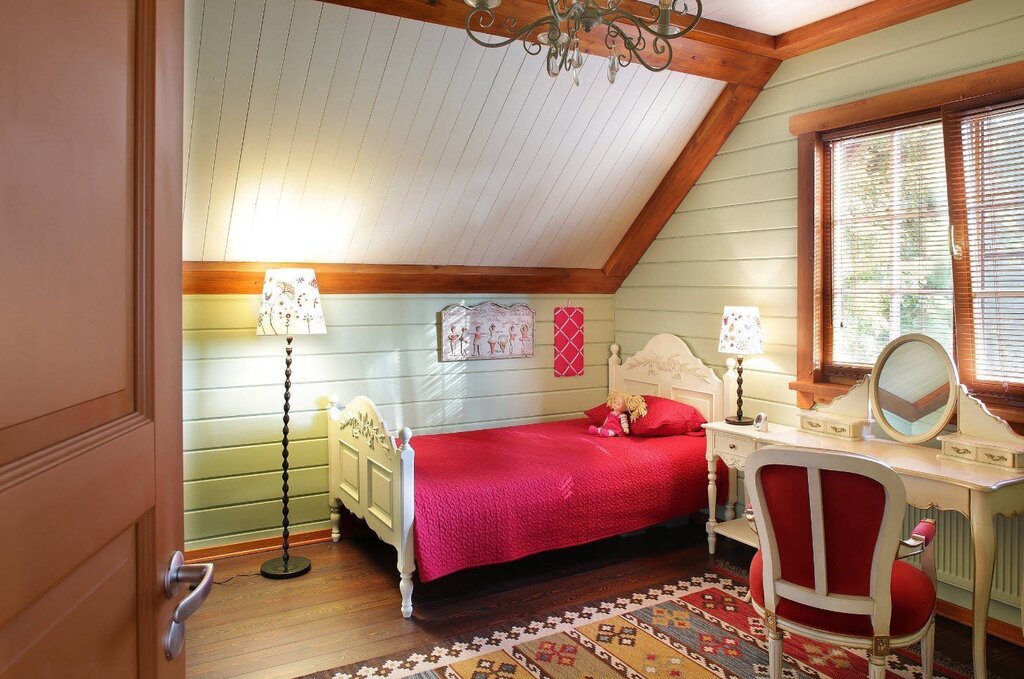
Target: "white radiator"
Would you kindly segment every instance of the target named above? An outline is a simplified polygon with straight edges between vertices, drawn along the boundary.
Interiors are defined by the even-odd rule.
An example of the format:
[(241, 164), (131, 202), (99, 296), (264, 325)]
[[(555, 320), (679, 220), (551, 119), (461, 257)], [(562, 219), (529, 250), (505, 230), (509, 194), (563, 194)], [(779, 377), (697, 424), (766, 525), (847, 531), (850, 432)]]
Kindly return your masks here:
[[(937, 524), (936, 561), (938, 580), (968, 591), (972, 590), (973, 572), (973, 554), (969, 521), (961, 514), (951, 511), (923, 510), (908, 506), (904, 534), (909, 535), (911, 531), (922, 518), (934, 518)], [(1024, 522), (1019, 518), (1008, 518), (1000, 516), (996, 520), (996, 551), (992, 598), (1015, 607), (1020, 607), (1022, 577), (1024, 573)]]

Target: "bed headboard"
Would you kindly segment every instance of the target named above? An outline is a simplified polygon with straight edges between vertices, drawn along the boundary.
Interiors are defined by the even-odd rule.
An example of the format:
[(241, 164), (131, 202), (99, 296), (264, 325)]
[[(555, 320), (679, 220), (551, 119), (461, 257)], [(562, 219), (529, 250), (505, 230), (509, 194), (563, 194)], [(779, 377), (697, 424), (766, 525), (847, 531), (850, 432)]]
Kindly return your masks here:
[(724, 382), (699, 359), (695, 357), (683, 340), (672, 334), (663, 333), (651, 338), (643, 349), (636, 353), (623, 363), (619, 354), (620, 346), (612, 344), (609, 362), (609, 385), (611, 389), (619, 389), (632, 393), (655, 395), (686, 403), (698, 409), (709, 422), (724, 420)]

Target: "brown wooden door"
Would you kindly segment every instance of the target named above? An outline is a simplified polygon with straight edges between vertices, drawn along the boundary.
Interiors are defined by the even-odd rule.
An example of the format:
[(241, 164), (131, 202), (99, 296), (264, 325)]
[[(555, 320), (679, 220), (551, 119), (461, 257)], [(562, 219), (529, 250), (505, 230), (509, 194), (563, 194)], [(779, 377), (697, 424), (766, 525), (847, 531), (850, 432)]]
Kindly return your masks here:
[(180, 338), (183, 14), (181, 0), (0, 0), (0, 505), (0, 677), (184, 677), (184, 660), (166, 661), (161, 647), (175, 602), (164, 596), (161, 578), (172, 553), (182, 545)]

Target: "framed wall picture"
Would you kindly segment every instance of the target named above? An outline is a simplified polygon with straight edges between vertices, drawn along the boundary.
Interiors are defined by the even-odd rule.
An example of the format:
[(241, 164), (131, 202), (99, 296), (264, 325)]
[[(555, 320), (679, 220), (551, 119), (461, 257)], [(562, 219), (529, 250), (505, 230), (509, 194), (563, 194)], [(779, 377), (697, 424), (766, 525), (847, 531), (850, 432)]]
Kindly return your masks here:
[(439, 332), (440, 346), (440, 358), (441, 362), (527, 358), (534, 356), (534, 339), (535, 311), (525, 304), (504, 305), (489, 301), (473, 306), (455, 304), (447, 306), (442, 310)]

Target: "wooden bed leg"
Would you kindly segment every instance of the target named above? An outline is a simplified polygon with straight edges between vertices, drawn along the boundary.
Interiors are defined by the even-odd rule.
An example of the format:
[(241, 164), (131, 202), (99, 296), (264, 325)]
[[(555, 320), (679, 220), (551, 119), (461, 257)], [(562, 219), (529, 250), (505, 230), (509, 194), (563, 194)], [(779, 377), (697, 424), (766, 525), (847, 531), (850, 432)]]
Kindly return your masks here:
[(402, 604), (401, 609), (403, 617), (407, 618), (411, 617), (413, 609), (412, 602), (412, 595), (414, 587), (412, 579), (412, 569), (400, 570), (401, 576), (399, 586), (402, 598)]
[(331, 532), (332, 541), (336, 543), (340, 541), (341, 536), (340, 529), (340, 503), (337, 498), (333, 498), (330, 502), (330, 510)]

